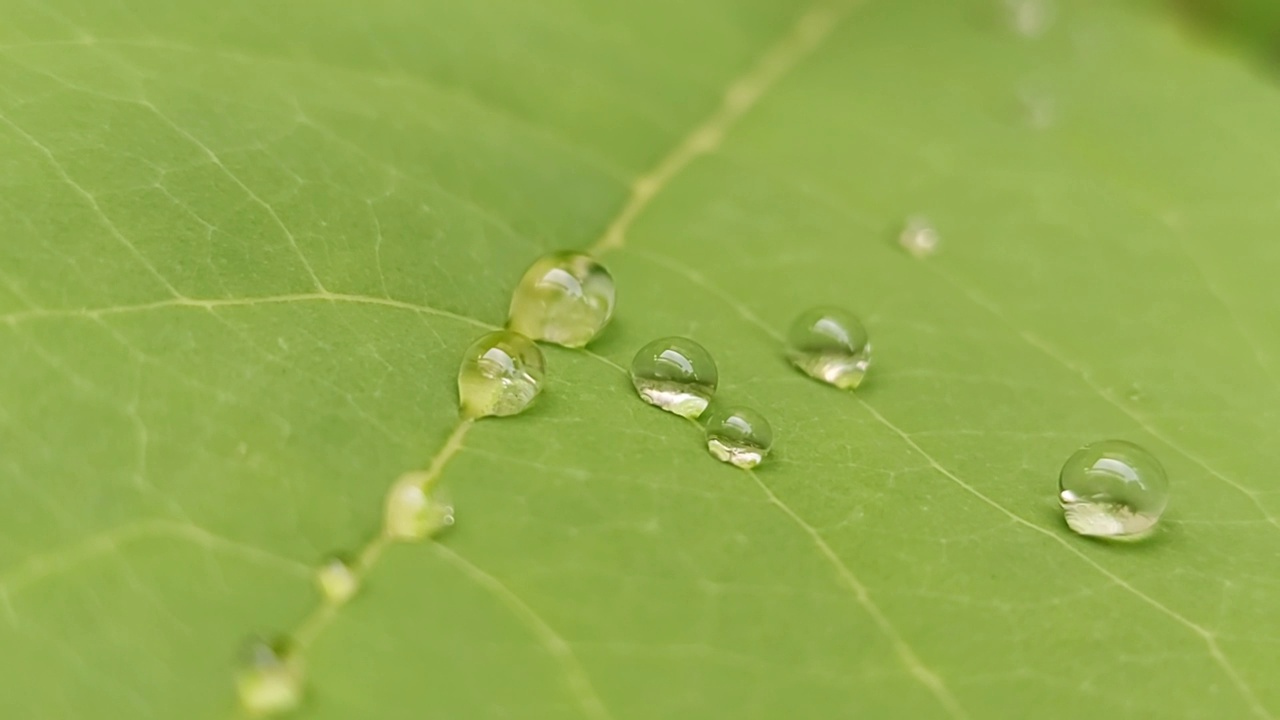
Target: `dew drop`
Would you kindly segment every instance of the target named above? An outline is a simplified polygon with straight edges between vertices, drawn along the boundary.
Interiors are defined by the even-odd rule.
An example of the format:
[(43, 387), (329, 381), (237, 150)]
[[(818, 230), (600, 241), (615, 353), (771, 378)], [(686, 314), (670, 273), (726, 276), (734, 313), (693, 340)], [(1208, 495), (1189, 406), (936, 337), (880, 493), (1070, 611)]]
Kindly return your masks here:
[(425, 488), (431, 477), (426, 472), (410, 472), (400, 477), (388, 492), (384, 517), (384, 532), (389, 538), (405, 541), (414, 541), (434, 536), (454, 523), (454, 509), (442, 496), (439, 491), (429, 493)]
[(325, 561), (317, 570), (316, 580), (323, 597), (332, 604), (344, 604), (358, 591), (359, 580), (352, 568), (344, 559), (335, 556)]
[(570, 251), (554, 253), (540, 258), (527, 270), (514, 291), (509, 314), (508, 328), (536, 340), (543, 340), (569, 347), (582, 347), (594, 338), (611, 319), (615, 302), (615, 285), (606, 268), (589, 255)]
[(1031, 39), (1042, 36), (1047, 30), (1054, 19), (1055, 9), (1052, 0), (1006, 0), (1005, 4), (1010, 26), (1020, 36)]
[(686, 418), (697, 418), (705, 411), (717, 387), (718, 375), (716, 364), (708, 351), (695, 341), (681, 337), (666, 337), (649, 342), (635, 355), (631, 367), (631, 374), (635, 390), (645, 402)]
[(531, 339), (516, 332), (503, 330), (486, 334), (473, 343), (465, 352), (458, 375), (460, 407), (464, 417), (471, 418), (514, 415), (526, 409), (540, 392), (545, 373), (545, 363), (543, 353)]
[(804, 312), (794, 320), (788, 336), (787, 357), (797, 368), (816, 379), (842, 389), (856, 389), (862, 381), (870, 364), (871, 346), (866, 329), (858, 319), (851, 314), (835, 307), (818, 307)]
[(242, 706), (248, 715), (258, 717), (282, 714), (296, 709), (301, 702), (302, 690), (302, 671), (300, 661), (294, 658), (284, 642), (269, 643), (264, 641), (254, 641), (247, 647), (236, 677), (237, 692)]
[(744, 469), (752, 468), (760, 464), (771, 448), (773, 440), (771, 428), (763, 416), (753, 410), (745, 408), (729, 408), (715, 412), (708, 423), (706, 431), (707, 446), (710, 453), (719, 460)]
[(1141, 447), (1125, 441), (1107, 440), (1087, 445), (1076, 452), (1064, 463), (1059, 482), (1059, 497), (1069, 528), (1082, 535), (1115, 538), (1141, 538), (1154, 528), (1168, 502), (1168, 480), (1164, 469), (1157, 459)]
[(938, 249), (940, 242), (940, 237), (936, 229), (928, 219), (920, 216), (909, 218), (899, 236), (899, 244), (912, 255), (918, 258), (923, 258), (934, 254)]

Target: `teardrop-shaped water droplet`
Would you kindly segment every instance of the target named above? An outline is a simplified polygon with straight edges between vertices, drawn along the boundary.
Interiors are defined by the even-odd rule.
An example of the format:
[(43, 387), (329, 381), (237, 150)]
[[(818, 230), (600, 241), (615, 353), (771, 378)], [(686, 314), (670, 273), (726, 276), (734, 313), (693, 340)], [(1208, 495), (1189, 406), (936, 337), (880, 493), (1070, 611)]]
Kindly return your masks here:
[(855, 389), (862, 381), (871, 362), (871, 346), (866, 329), (856, 317), (842, 309), (831, 307), (818, 307), (806, 311), (797, 317), (788, 333), (787, 356), (795, 366), (813, 378), (842, 389)]
[(569, 251), (554, 253), (540, 258), (527, 270), (514, 291), (510, 308), (508, 325), (510, 329), (537, 340), (542, 340), (570, 347), (583, 347), (604, 328), (612, 316), (615, 303), (615, 286), (612, 278), (604, 266), (587, 254)]
[(714, 413), (708, 422), (706, 430), (707, 447), (710, 453), (718, 459), (740, 468), (748, 469), (759, 465), (770, 451), (773, 441), (772, 429), (766, 419), (756, 411), (746, 408), (727, 408)]
[(540, 392), (545, 374), (545, 361), (541, 350), (529, 337), (507, 330), (486, 334), (473, 343), (464, 353), (458, 376), (460, 407), (464, 417), (471, 418), (514, 415), (526, 409)]
[(434, 536), (454, 523), (454, 510), (438, 489), (429, 492), (426, 488), (431, 476), (424, 472), (410, 472), (400, 477), (388, 491), (384, 515), (384, 533), (395, 540), (412, 541)]
[(1059, 496), (1068, 526), (1081, 535), (1115, 538), (1140, 538), (1152, 531), (1167, 505), (1169, 494), (1168, 480), (1164, 468), (1154, 456), (1135, 444), (1119, 440), (1107, 440), (1091, 444), (1080, 449), (1066, 461), (1059, 477)]
[(317, 570), (316, 580), (319, 588), (326, 601), (335, 604), (342, 604), (348, 601), (358, 590), (359, 580), (349, 563), (342, 558), (335, 556), (323, 562)]
[(637, 392), (644, 401), (675, 414), (689, 418), (696, 418), (704, 412), (716, 390), (718, 379), (717, 367), (711, 355), (698, 342), (682, 337), (666, 337), (649, 342), (635, 355), (631, 368), (633, 384)]
[(302, 692), (302, 673), (301, 664), (291, 653), (285, 642), (281, 641), (273, 643), (259, 640), (251, 643), (246, 649), (236, 676), (237, 693), (241, 704), (247, 714), (254, 717), (262, 717), (282, 714), (296, 709), (301, 702)]

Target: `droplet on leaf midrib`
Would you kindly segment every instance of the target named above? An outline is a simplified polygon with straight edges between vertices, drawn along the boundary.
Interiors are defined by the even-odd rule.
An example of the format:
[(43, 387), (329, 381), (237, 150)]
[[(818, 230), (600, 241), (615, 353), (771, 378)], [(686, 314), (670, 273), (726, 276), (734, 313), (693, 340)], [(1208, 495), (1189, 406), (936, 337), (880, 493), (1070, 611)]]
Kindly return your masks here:
[(612, 277), (598, 261), (583, 252), (563, 251), (543, 256), (533, 263), (520, 280), (513, 292), (509, 311), (508, 328), (531, 338), (571, 347), (582, 347), (598, 335), (611, 319), (616, 301), (616, 291)]
[(541, 391), (545, 373), (545, 360), (541, 350), (530, 338), (508, 330), (499, 330), (480, 337), (465, 350), (458, 372), (459, 404), (463, 417), (509, 416), (522, 412), (530, 406)]

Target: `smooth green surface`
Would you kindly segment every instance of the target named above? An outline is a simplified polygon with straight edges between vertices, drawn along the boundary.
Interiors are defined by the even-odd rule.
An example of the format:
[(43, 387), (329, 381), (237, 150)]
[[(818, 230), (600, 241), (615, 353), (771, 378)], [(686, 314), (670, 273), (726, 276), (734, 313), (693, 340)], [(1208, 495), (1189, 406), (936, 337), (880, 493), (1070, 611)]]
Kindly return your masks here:
[[(694, 427), (636, 402), (627, 374), (585, 353), (549, 348), (547, 390), (526, 415), (477, 423), (443, 472), (459, 521), (440, 542), (392, 546), (307, 652), (304, 718), (566, 718), (1236, 718), (1280, 716), (1280, 395), (1279, 90), (1251, 66), (1187, 39), (1170, 16), (1102, 0), (1063, 1), (1041, 38), (1018, 36), (997, 1), (865, 0), (728, 132), (721, 147), (664, 182), (606, 262), (619, 286), (618, 315), (591, 350), (622, 367), (648, 338), (695, 335), (720, 362), (719, 400), (766, 411), (778, 445), (754, 476), (712, 460)], [(205, 3), (0, 0), (0, 580), (0, 704), (7, 718), (231, 718), (236, 653), (247, 637), (294, 629), (318, 603), (313, 566), (332, 552), (354, 553), (379, 529), (386, 490), (403, 471), (425, 467), (455, 427), (458, 354), (505, 315), (514, 283), (541, 253), (593, 244), (624, 206), (629, 184), (665, 158), (804, 11), (790, 0), (381, 2), (302, 1)], [(1155, 452), (1176, 491), (1155, 537), (1117, 548), (1070, 534), (1055, 500), (1057, 470), (1075, 447), (1102, 437), (1128, 438)], [(878, 365), (856, 394), (826, 388), (789, 368), (776, 337), (799, 310), (821, 302), (849, 307), (867, 321)], [(944, 250), (920, 261), (896, 245), (904, 218), (918, 213), (937, 224)]]

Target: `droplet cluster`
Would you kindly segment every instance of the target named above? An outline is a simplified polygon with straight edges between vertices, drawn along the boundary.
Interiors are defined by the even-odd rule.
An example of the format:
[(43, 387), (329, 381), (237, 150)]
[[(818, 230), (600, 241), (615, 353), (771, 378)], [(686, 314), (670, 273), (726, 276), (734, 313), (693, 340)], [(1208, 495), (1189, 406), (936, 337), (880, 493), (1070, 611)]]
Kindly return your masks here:
[[(590, 255), (560, 251), (540, 258), (526, 271), (514, 290), (506, 328), (485, 333), (463, 351), (457, 379), (461, 423), (450, 442), (460, 441), (468, 425), (483, 418), (513, 416), (528, 410), (543, 390), (547, 362), (537, 340), (580, 349), (597, 337), (613, 317), (616, 295), (612, 275)], [(634, 354), (629, 375), (639, 398), (650, 405), (701, 424), (707, 450), (716, 460), (750, 471), (763, 463), (774, 446), (773, 429), (765, 416), (752, 408), (719, 405), (720, 372), (714, 357), (702, 344), (688, 337), (670, 336), (649, 341)], [(1060, 472), (1058, 496), (1068, 528), (1083, 536), (1134, 540), (1152, 533), (1168, 502), (1168, 479), (1159, 461), (1144, 449), (1127, 441), (1107, 440), (1082, 447), (1069, 457)], [(782, 353), (796, 369), (813, 379), (842, 390), (854, 391), (863, 383), (871, 364), (872, 347), (867, 329), (856, 315), (836, 306), (817, 306), (798, 313), (787, 332)], [(254, 642), (236, 674), (236, 685), (241, 704), (249, 716), (277, 715), (295, 710), (301, 702), (303, 677), (301, 662), (284, 643)], [(387, 490), (381, 539), (393, 541), (416, 541), (435, 537), (454, 523), (454, 509), (436, 485), (438, 470), (406, 472)], [(334, 606), (347, 603), (359, 592), (364, 559), (354, 563), (335, 555), (317, 566), (315, 579), (322, 601)], [(924, 218), (911, 218), (898, 239), (903, 248), (919, 258), (937, 251), (938, 233)]]

